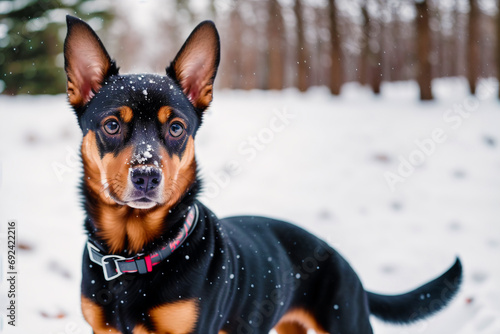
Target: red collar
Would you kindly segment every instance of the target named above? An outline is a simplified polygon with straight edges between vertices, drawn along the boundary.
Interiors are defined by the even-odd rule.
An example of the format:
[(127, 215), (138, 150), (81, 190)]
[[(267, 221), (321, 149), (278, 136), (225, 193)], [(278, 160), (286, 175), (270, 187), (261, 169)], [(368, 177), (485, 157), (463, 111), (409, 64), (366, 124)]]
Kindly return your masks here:
[(195, 203), (189, 210), (181, 230), (175, 238), (165, 244), (157, 250), (147, 255), (141, 253), (129, 258), (117, 255), (107, 255), (102, 253), (100, 249), (93, 244), (90, 239), (87, 242), (87, 246), (90, 260), (95, 263), (103, 267), (104, 278), (108, 281), (112, 280), (126, 273), (135, 273), (144, 274), (152, 272), (154, 266), (160, 263), (174, 252), (184, 242), (194, 229), (197, 223), (199, 214), (197, 205)]

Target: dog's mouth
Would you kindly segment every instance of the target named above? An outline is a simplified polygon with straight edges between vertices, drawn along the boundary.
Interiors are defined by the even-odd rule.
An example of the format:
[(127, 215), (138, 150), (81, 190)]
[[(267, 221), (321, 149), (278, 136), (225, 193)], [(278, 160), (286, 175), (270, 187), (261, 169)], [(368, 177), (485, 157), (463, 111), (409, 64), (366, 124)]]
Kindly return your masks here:
[(154, 191), (144, 192), (136, 190), (131, 192), (124, 200), (124, 204), (130, 207), (138, 209), (149, 209), (155, 206), (160, 204), (161, 200), (160, 195), (158, 191)]
[(128, 200), (125, 204), (133, 208), (138, 209), (148, 209), (152, 208), (158, 204), (157, 202), (151, 199), (146, 197), (141, 198), (129, 201)]
[(134, 192), (125, 198), (121, 199), (110, 191), (108, 193), (110, 198), (115, 202), (120, 205), (126, 205), (132, 208), (139, 209), (149, 209), (161, 204), (161, 201), (159, 197), (157, 192), (151, 192), (145, 193), (138, 191)]

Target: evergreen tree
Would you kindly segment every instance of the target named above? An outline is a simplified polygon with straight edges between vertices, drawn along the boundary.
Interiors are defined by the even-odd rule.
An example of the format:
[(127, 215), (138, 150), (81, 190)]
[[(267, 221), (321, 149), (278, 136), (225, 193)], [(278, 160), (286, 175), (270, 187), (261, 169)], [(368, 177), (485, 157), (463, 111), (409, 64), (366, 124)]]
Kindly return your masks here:
[(0, 92), (7, 95), (26, 94), (56, 94), (65, 92), (66, 80), (63, 67), (63, 41), (65, 34), (65, 15), (68, 14), (80, 17), (85, 20), (96, 18), (102, 20), (103, 24), (110, 22), (111, 15), (104, 7), (101, 2), (94, 1), (66, 0), (61, 1), (49, 0), (36, 1), (30, 0), (0, 1)]

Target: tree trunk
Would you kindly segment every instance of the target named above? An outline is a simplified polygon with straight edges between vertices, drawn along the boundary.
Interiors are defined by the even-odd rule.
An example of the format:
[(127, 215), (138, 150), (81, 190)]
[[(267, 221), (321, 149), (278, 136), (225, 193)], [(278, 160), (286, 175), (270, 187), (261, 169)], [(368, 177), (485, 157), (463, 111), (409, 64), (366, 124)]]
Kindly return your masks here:
[(401, 52), (405, 49), (400, 45), (402, 38), (400, 38), (402, 27), (403, 25), (399, 17), (399, 6), (392, 6), (392, 12), (393, 22), (389, 26), (392, 33), (392, 41), (393, 45), (391, 53), (391, 63), (386, 65), (391, 70), (390, 81), (398, 81), (403, 80), (403, 73), (404, 63), (403, 63), (406, 52), (405, 53)]
[(242, 19), (239, 13), (239, 7), (236, 3), (230, 14), (229, 23), (230, 29), (227, 30), (226, 35), (227, 43), (224, 44), (228, 47), (222, 48), (222, 56), (225, 61), (221, 62), (220, 76), (219, 83), (220, 87), (235, 89), (239, 89), (242, 88), (242, 82), (241, 78), (242, 70), (242, 60), (241, 56), (243, 52), (241, 50), (246, 46), (242, 43), (243, 27)]
[[(500, 81), (500, 11), (499, 9), (497, 14), (496, 21), (497, 19), (496, 25), (497, 33), (497, 37), (496, 44), (497, 42), (496, 49), (496, 64), (497, 64), (496, 68), (496, 72), (499, 83)], [(498, 0), (497, 4), (497, 6), (500, 10), (500, 0)], [(498, 95), (499, 100), (500, 98), (500, 86), (499, 84)]]
[(463, 26), (460, 19), (459, 2), (461, 0), (455, 0), (454, 5), (453, 14), (452, 12), (453, 21), (452, 25), (453, 25), (455, 32), (451, 36), (452, 41), (451, 52), (452, 57), (448, 60), (451, 62), (452, 68), (451, 76), (459, 76), (464, 75), (460, 72), (463, 68), (461, 65), (461, 59), (458, 55), (462, 53), (460, 37), (463, 32)]
[(363, 43), (361, 53), (360, 78), (360, 82), (363, 84), (369, 83), (374, 94), (380, 94), (380, 90), (382, 79), (382, 70), (381, 66), (382, 62), (383, 41), (382, 20), (375, 22), (373, 18), (370, 18), (365, 2), (361, 9), (361, 10), (364, 21), (363, 28)]
[(379, 22), (379, 32), (377, 36), (374, 37), (377, 39), (378, 49), (372, 53), (371, 76), (371, 81), (372, 89), (373, 93), (377, 95), (381, 93), (381, 86), (383, 74), (383, 70), (382, 66), (384, 62), (383, 60), (384, 42), (385, 24), (382, 19)]
[(330, 90), (333, 95), (339, 95), (341, 89), (343, 78), (342, 65), (342, 61), (341, 42), (340, 35), (338, 31), (337, 16), (337, 10), (335, 0), (329, 0), (328, 5), (330, 21), (330, 39), (331, 45), (330, 56), (331, 60), (330, 75)]
[(281, 90), (284, 85), (284, 60), (283, 47), (284, 49), (283, 41), (284, 27), (281, 7), (278, 0), (269, 0), (269, 11), (270, 17), (267, 24), (268, 36), (268, 76), (267, 81), (268, 85), (268, 89)]
[(468, 54), (467, 61), (468, 65), (467, 67), (468, 71), (467, 74), (469, 85), (471, 95), (476, 93), (476, 85), (479, 74), (480, 59), (479, 54), (479, 14), (480, 16), (477, 0), (469, 0), (470, 9), (469, 13), (468, 36), (468, 48), (467, 50)]
[(420, 89), (420, 100), (432, 100), (433, 98), (431, 85), (432, 77), (432, 70), (430, 61), (431, 39), (429, 21), (428, 5), (427, 0), (421, 0), (416, 2), (417, 16), (416, 20), (417, 34), (417, 45), (418, 69), (417, 79)]
[(245, 41), (239, 55), (241, 62), (240, 72), (234, 73), (239, 77), (241, 84), (241, 88), (247, 90), (258, 89), (262, 89), (259, 82), (258, 77), (259, 74), (257, 70), (259, 67), (259, 34), (256, 30), (256, 26), (251, 26), (245, 25), (245, 31), (241, 38)]
[(369, 48), (370, 36), (370, 20), (368, 12), (366, 7), (366, 3), (364, 3), (361, 9), (363, 20), (362, 34), (361, 43), (361, 48), (359, 70), (359, 74), (358, 79), (361, 85), (364, 85), (368, 83), (369, 54), (370, 52)]
[(302, 0), (295, 0), (294, 11), (297, 23), (296, 22), (297, 42), (297, 86), (300, 91), (306, 91), (308, 87), (308, 71), (309, 65), (307, 61), (308, 60), (307, 47), (305, 37), (304, 26), (303, 13)]

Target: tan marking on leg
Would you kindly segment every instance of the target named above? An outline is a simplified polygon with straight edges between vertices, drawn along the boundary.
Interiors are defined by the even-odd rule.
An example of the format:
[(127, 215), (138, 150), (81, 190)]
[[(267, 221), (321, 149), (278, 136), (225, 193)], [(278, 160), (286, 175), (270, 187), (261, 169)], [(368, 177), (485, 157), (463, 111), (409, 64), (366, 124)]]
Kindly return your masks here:
[(130, 122), (133, 117), (133, 112), (131, 108), (127, 106), (123, 106), (117, 109), (120, 111), (120, 115), (123, 121), (127, 123)]
[(159, 109), (158, 114), (158, 120), (163, 124), (167, 121), (171, 114), (172, 109), (168, 106), (163, 106)]
[(182, 334), (186, 334), (190, 333), (194, 330), (198, 317), (198, 306), (195, 300), (182, 300), (177, 302), (165, 304), (154, 308), (150, 310), (150, 317), (157, 333)]
[(278, 334), (307, 334), (307, 329), (300, 324), (296, 323), (288, 322), (282, 322), (284, 323), (280, 323), (274, 328)]
[[(314, 317), (311, 313), (301, 308), (297, 308), (290, 311), (285, 314), (280, 320), (276, 326), (277, 330), (283, 327), (279, 326), (286, 326), (283, 324), (294, 324), (299, 325), (303, 328), (306, 329), (305, 333), (310, 329), (314, 330), (317, 334), (328, 334), (318, 323)], [(292, 333), (302, 333), (302, 332), (289, 332)], [(284, 327), (289, 329), (294, 327)], [(286, 333), (283, 330), (282, 333)]]
[(133, 334), (150, 334), (152, 333), (148, 331), (146, 327), (141, 324), (137, 325), (136, 325), (133, 330)]
[(106, 324), (103, 308), (84, 296), (81, 296), (81, 304), (83, 316), (92, 328), (95, 334), (119, 334), (122, 333), (110, 326)]

